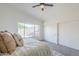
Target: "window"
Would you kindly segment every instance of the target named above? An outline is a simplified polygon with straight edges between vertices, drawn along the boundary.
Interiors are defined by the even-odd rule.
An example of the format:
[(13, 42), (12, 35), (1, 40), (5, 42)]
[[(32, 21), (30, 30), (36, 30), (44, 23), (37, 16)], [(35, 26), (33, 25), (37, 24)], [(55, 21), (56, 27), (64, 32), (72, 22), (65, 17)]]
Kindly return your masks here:
[(35, 25), (35, 37), (39, 37), (40, 31), (40, 26), (39, 25)]
[(25, 24), (25, 35), (26, 39), (28, 37), (34, 37), (34, 25), (30, 24)]
[(18, 33), (24, 38), (34, 38), (39, 37), (40, 33), (40, 26), (39, 25), (31, 24), (19, 23), (18, 24)]
[(25, 34), (24, 33), (24, 23), (18, 23), (18, 32), (23, 38)]

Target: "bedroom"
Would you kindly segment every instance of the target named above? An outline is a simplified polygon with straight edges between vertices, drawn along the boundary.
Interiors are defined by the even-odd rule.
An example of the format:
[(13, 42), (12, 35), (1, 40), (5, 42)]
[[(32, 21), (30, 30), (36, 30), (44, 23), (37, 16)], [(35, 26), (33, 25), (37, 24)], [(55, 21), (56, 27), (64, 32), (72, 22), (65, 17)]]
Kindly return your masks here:
[(39, 8), (41, 7), (33, 8), (31, 7), (40, 3), (15, 3), (11, 4), (13, 3), (3, 3), (1, 4), (0, 5), (0, 31), (7, 31), (13, 33), (19, 33), (23, 38), (25, 43), (27, 43), (27, 41), (33, 41), (34, 39), (39, 41), (44, 42), (49, 46), (51, 47), (53, 51), (52, 53), (55, 57), (56, 55), (61, 56), (72, 56), (76, 55), (74, 56), (79, 56), (79, 35), (78, 37), (79, 33), (79, 25), (78, 27), (79, 23), (79, 5), (78, 3), (74, 3), (70, 4), (72, 3), (67, 4), (69, 3), (64, 4), (63, 2), (63, 4), (59, 3), (54, 4), (54, 6), (52, 7), (45, 7), (45, 10), (43, 11)]

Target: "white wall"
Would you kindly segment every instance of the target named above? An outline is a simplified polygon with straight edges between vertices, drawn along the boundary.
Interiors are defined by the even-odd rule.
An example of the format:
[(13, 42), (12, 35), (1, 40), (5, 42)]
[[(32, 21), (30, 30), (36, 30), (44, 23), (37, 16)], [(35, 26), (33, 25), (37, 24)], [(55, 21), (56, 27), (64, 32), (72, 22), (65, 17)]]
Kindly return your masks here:
[(79, 50), (79, 21), (73, 21), (69, 22), (62, 23), (59, 25), (60, 29), (59, 30), (61, 31), (59, 32), (60, 34), (59, 38), (60, 36), (59, 40), (60, 39), (59, 43), (62, 45), (67, 46), (72, 48), (77, 49)]
[(57, 24), (49, 21), (50, 22), (46, 21), (48, 22), (45, 22), (44, 27), (45, 25), (44, 30), (44, 34), (45, 40), (49, 41), (50, 42), (57, 43)]
[[(59, 44), (65, 46), (79, 50), (79, 20), (75, 20), (73, 21), (67, 21), (59, 23)], [(44, 36), (46, 41), (53, 42), (51, 43), (56, 43), (57, 45), (57, 24), (55, 21), (54, 23), (51, 21), (47, 22), (49, 21), (45, 22), (45, 25), (44, 23), (45, 29), (44, 27), (45, 33), (44, 31), (45, 35), (46, 36)]]
[[(45, 23), (45, 40), (52, 42), (57, 44), (57, 35), (56, 37), (57, 31), (57, 25), (56, 27), (58, 21), (60, 23), (59, 26), (59, 44), (69, 47), (76, 49), (78, 49), (79, 51), (79, 45), (78, 47), (79, 43), (79, 4), (64, 4), (62, 5), (61, 3), (61, 7), (59, 4), (58, 7), (56, 5), (53, 9), (51, 13), (49, 10), (47, 15), (48, 15), (48, 18), (46, 19), (47, 21)], [(49, 14), (51, 15), (49, 16), (48, 14)]]
[(0, 4), (0, 31), (3, 30), (8, 30), (8, 31), (17, 33), (18, 28), (17, 27), (17, 23), (20, 22), (28, 23), (39, 24), (41, 26), (40, 33), (41, 31), (40, 39), (43, 39), (43, 21), (40, 20), (28, 14), (16, 9), (12, 8), (10, 5), (6, 4)]

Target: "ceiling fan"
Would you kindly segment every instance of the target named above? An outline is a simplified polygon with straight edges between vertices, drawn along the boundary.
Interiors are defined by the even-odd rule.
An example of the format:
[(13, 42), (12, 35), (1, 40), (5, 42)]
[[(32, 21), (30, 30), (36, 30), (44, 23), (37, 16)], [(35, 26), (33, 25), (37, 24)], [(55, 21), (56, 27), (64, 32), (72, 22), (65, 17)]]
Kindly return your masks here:
[(44, 7), (47, 6), (53, 7), (55, 5), (51, 4), (44, 3), (40, 3), (34, 6), (31, 6), (34, 8), (40, 6), (42, 11), (44, 11)]

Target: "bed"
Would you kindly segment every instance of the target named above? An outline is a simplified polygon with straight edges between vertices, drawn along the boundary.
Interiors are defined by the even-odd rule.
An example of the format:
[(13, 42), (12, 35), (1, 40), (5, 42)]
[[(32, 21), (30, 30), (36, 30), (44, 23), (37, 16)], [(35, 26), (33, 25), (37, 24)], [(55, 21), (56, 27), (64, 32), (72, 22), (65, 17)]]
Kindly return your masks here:
[(45, 42), (41, 41), (38, 40), (34, 38), (24, 39), (17, 33), (13, 33), (6, 31), (1, 31), (0, 34), (0, 56), (51, 56), (52, 55), (51, 51), (49, 47)]
[(47, 44), (45, 42), (41, 42), (37, 40), (33, 39), (24, 39), (24, 45), (25, 46), (16, 48), (16, 50), (10, 55), (15, 56), (51, 56), (51, 51)]
[[(16, 50), (9, 56), (51, 56), (52, 54), (50, 49), (46, 43), (44, 42), (39, 41), (35, 39), (23, 39), (24, 41), (24, 46), (22, 47), (17, 47)], [(7, 54), (0, 54), (3, 55), (9, 55)]]
[(39, 40), (34, 38), (24, 39), (17, 33), (13, 33), (6, 31), (1, 31), (0, 34), (0, 55), (3, 56), (51, 56), (52, 55), (50, 47), (43, 41), (39, 41)]

